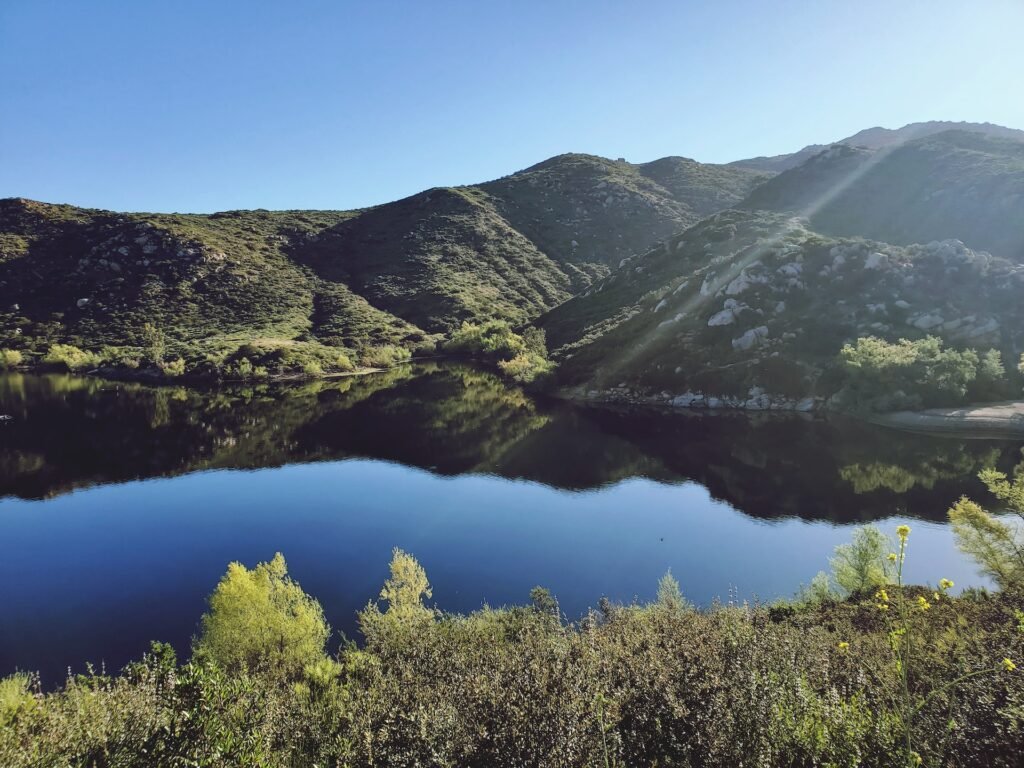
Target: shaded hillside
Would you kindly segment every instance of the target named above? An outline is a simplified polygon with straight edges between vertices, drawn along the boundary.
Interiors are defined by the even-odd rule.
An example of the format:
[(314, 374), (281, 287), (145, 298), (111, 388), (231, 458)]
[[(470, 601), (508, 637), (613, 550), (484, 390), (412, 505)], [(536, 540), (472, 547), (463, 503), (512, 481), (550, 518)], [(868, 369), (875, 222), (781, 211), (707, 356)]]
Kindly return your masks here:
[(815, 229), (835, 235), (868, 237), (899, 244), (956, 238), (975, 248), (1024, 262), (1024, 143), (963, 132), (948, 132), (878, 150), (859, 149), (837, 145), (800, 166), (775, 177), (754, 191), (742, 205), (746, 208), (795, 212), (808, 217)]
[(493, 199), (504, 217), (548, 255), (561, 263), (593, 269), (591, 265), (617, 266), (621, 259), (642, 251), (661, 240), (693, 224), (705, 216), (735, 205), (769, 175), (740, 168), (703, 164), (683, 157), (668, 157), (645, 164), (633, 164), (585, 154), (563, 154), (510, 176), (480, 185)]
[[(309, 267), (326, 282), (345, 284), (374, 305), (434, 332), (451, 331), (463, 320), (494, 316), (521, 324), (572, 296), (573, 281), (560, 265), (539, 250), (537, 246), (514, 228), (498, 213), (494, 201), (485, 193), (473, 188), (435, 189), (348, 218), (289, 251), (295, 260)], [(589, 284), (594, 271), (577, 271), (582, 284)]]
[(563, 155), (517, 174), (476, 187), (435, 189), (362, 211), (235, 211), (207, 215), (118, 213), (16, 199), (0, 200), (0, 347), (20, 352), (25, 363), (37, 362), (54, 343), (69, 344), (137, 365), (156, 327), (167, 355), (182, 355), (189, 371), (204, 365), (232, 365), (244, 352), (259, 364), (265, 357), (296, 359), (295, 370), (344, 369), (346, 360), (374, 365), (410, 351), (428, 349), (466, 320), (502, 319), (519, 325), (558, 305), (609, 272), (609, 266), (707, 215), (739, 201), (764, 175), (673, 158), (639, 166), (582, 155)]
[(958, 241), (903, 247), (857, 239), (837, 239), (815, 233), (801, 219), (761, 212), (728, 211), (712, 217), (628, 264), (583, 294), (539, 319), (562, 362), (559, 375), (563, 386), (577, 396), (690, 404), (698, 399), (756, 408), (815, 407), (811, 396), (825, 397), (835, 392), (834, 362), (843, 343), (870, 334), (888, 340), (938, 335), (955, 345), (983, 349), (995, 346), (1016, 361), (1024, 338), (1024, 307), (1018, 299), (1024, 283), (1024, 268), (1004, 259), (970, 250)]
[[(930, 121), (909, 124), (897, 129), (888, 129), (880, 127), (869, 128), (833, 143), (872, 149), (895, 146), (912, 140), (951, 130), (960, 130), (993, 137), (1024, 141), (1024, 132), (989, 123), (979, 123), (944, 121)], [(729, 166), (773, 173), (779, 173), (795, 167), (827, 148), (827, 144), (812, 144), (794, 153), (752, 158), (731, 162)]]
[(426, 336), (418, 327), (375, 307), (342, 283), (324, 280), (289, 256), (289, 251), (353, 214), (334, 212), (231, 212), (211, 215), (121, 214), (13, 199), (0, 202), (0, 283), (5, 299), (0, 311), (0, 345), (41, 354), (51, 342), (67, 342), (89, 348), (145, 344), (142, 331), (147, 322), (161, 328), (172, 348), (185, 344), (203, 354), (255, 339), (300, 340), (314, 338), (355, 349), (380, 344), (420, 343)]

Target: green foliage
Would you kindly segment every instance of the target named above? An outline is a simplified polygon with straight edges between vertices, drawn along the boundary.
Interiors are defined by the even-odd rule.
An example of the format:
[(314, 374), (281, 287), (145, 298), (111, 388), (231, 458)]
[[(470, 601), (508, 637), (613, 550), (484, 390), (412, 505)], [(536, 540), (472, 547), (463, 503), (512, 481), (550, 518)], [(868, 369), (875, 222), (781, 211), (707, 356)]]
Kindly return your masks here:
[(185, 373), (186, 367), (185, 359), (178, 357), (174, 359), (162, 361), (159, 366), (164, 375), (173, 378), (182, 376)]
[[(428, 577), (413, 557), (396, 549), (381, 596), (386, 611), (373, 606), (364, 648), (346, 645), (335, 660), (313, 652), (285, 676), (273, 664), (219, 663), (203, 652), (181, 667), (163, 644), (119, 676), (79, 675), (54, 694), (27, 696), (27, 680), (0, 684), (0, 702), (17, 701), (18, 714), (0, 726), (0, 764), (14, 768), (42, 765), (377, 766), (610, 766), (697, 765), (713, 768), (739, 765), (862, 766), (889, 768), (907, 755), (905, 735), (929, 764), (1015, 767), (1024, 743), (1018, 720), (1024, 679), (1004, 663), (998, 673), (986, 666), (988, 658), (1020, 658), (1024, 645), (1015, 599), (998, 594), (983, 599), (929, 598), (930, 610), (913, 609), (899, 625), (886, 623), (904, 595), (791, 609), (787, 613), (751, 606), (678, 611), (678, 584), (663, 577), (656, 603), (607, 604), (572, 626), (553, 621), (553, 599), (544, 589), (533, 590), (534, 608), (485, 609), (464, 616), (436, 614), (423, 603), (430, 594)], [(277, 559), (251, 572), (233, 565), (215, 595), (240, 604), (233, 643), (256, 644), (278, 608), (252, 598), (254, 575), (264, 566), (271, 581), (286, 582), (284, 564)], [(917, 606), (919, 592), (907, 587), (906, 606)], [(242, 589), (220, 591), (234, 577), (242, 581)], [(910, 638), (913, 654), (903, 655), (903, 638)]]
[(993, 579), (1001, 588), (1024, 587), (1024, 472), (1019, 468), (1012, 480), (1004, 473), (989, 468), (979, 474), (980, 479), (1011, 515), (1009, 520), (1000, 519), (977, 504), (964, 496), (949, 509), (949, 516), (959, 547), (976, 561), (983, 573)]
[(0, 349), (0, 371), (5, 370), (11, 370), (16, 368), (23, 363), (23, 356), (21, 352), (17, 350), (4, 349)]
[(1001, 353), (998, 349), (989, 349), (979, 355), (976, 379), (970, 384), (968, 392), (968, 399), (975, 402), (987, 402), (1008, 399), (1012, 395)]
[(147, 353), (150, 360), (159, 366), (163, 361), (166, 350), (166, 337), (162, 330), (148, 322), (143, 325), (141, 336), (142, 336), (142, 344)]
[(861, 594), (890, 583), (894, 572), (888, 559), (891, 548), (889, 540), (881, 530), (874, 526), (864, 526), (855, 530), (851, 543), (837, 546), (830, 563), (834, 580), (847, 594)]
[(32, 691), (33, 683), (31, 675), (22, 672), (0, 679), (0, 729), (10, 726), (18, 716), (23, 716), (35, 707), (36, 699)]
[(364, 349), (360, 354), (360, 362), (364, 367), (379, 368), (387, 368), (409, 360), (412, 353), (406, 348), (393, 345), (381, 345)]
[(200, 658), (208, 659), (230, 673), (246, 670), (296, 679), (307, 664), (317, 662), (322, 658), (329, 631), (318, 602), (304, 593), (298, 584), (289, 577), (283, 556), (279, 553), (269, 562), (259, 564), (251, 571), (239, 563), (232, 563), (209, 599), (210, 610), (202, 618), (202, 632), (195, 644), (195, 652)]
[(542, 356), (533, 353), (523, 352), (508, 360), (499, 360), (497, 364), (500, 371), (514, 381), (524, 384), (530, 383), (551, 372), (555, 368), (554, 363)]
[(678, 581), (674, 578), (669, 569), (661, 578), (658, 583), (657, 594), (657, 605), (665, 609), (674, 611), (683, 610), (690, 607), (688, 602), (683, 595)]
[(84, 351), (72, 345), (66, 344), (53, 344), (48, 350), (42, 361), (46, 365), (58, 367), (71, 372), (76, 372), (96, 367), (101, 361), (100, 355), (90, 352)]
[(491, 320), (480, 324), (464, 322), (445, 344), (445, 349), (451, 353), (477, 358), (496, 364), (503, 374), (520, 383), (530, 383), (554, 370), (554, 365), (547, 357), (544, 331), (536, 328), (526, 328), (522, 335), (515, 333), (507, 321)]
[(970, 384), (977, 377), (979, 358), (974, 350), (943, 349), (943, 342), (937, 337), (930, 336), (917, 341), (902, 339), (893, 344), (875, 337), (859, 338), (854, 345), (844, 345), (839, 356), (847, 379), (841, 395), (844, 404), (857, 410), (880, 411), (959, 404), (963, 402)]

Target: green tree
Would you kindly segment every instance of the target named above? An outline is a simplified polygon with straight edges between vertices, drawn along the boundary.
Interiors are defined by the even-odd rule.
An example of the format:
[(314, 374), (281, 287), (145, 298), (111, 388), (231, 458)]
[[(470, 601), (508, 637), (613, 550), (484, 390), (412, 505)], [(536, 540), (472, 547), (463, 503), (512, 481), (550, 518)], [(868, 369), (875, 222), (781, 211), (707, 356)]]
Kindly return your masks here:
[(990, 577), (1003, 589), (1014, 586), (1024, 586), (1024, 472), (1019, 467), (1012, 481), (1003, 473), (990, 468), (979, 473), (979, 477), (989, 490), (1017, 520), (1005, 521), (998, 518), (964, 496), (952, 506), (948, 513), (958, 546), (978, 563), (982, 572)]
[[(413, 556), (395, 547), (390, 564), (390, 575), (382, 588), (377, 601), (371, 601), (359, 615), (360, 628), (371, 645), (390, 630), (418, 626), (423, 622), (432, 620), (436, 612), (425, 604), (425, 600), (432, 596), (432, 591), (424, 569)], [(386, 602), (384, 610), (380, 610), (379, 601)]]
[(166, 337), (162, 330), (151, 323), (146, 322), (143, 327), (142, 332), (143, 343), (148, 355), (152, 362), (159, 366), (163, 361), (166, 350)]
[(901, 339), (894, 344), (875, 337), (865, 337), (843, 347), (840, 353), (840, 361), (845, 377), (842, 399), (853, 408), (876, 411), (958, 404), (964, 400), (969, 386), (977, 376), (979, 358), (974, 350), (944, 349), (942, 339), (930, 336), (916, 341)]
[(210, 660), (229, 672), (245, 670), (266, 672), (290, 678), (299, 677), (305, 665), (322, 660), (329, 631), (320, 603), (305, 593), (288, 575), (284, 557), (278, 552), (269, 563), (259, 563), (252, 571), (233, 561), (209, 599), (210, 610), (202, 618), (202, 633), (195, 643), (196, 656)]
[(657, 605), (665, 609), (676, 611), (686, 609), (689, 605), (681, 591), (679, 583), (672, 575), (670, 569), (659, 579), (657, 593)]
[(1009, 396), (1005, 367), (1003, 363), (1001, 351), (995, 349), (990, 349), (980, 355), (977, 370), (977, 377), (970, 387), (968, 394), (973, 401), (989, 401), (1003, 399)]
[(889, 561), (890, 542), (884, 533), (875, 526), (865, 526), (855, 530), (851, 542), (837, 546), (830, 561), (834, 580), (844, 590), (850, 594), (863, 593), (890, 583), (892, 579), (892, 570)]

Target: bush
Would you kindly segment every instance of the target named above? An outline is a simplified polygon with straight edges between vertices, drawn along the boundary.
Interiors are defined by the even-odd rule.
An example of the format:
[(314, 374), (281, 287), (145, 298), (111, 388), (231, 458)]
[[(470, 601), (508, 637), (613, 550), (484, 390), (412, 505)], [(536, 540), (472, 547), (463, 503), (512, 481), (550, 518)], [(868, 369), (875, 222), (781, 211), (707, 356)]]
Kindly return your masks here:
[(74, 372), (96, 367), (101, 361), (100, 356), (94, 353), (82, 350), (74, 346), (66, 344), (53, 344), (43, 358), (43, 364), (62, 368), (67, 371)]
[(17, 350), (0, 349), (0, 370), (11, 370), (17, 368), (23, 362), (23, 356), (21, 352)]
[(166, 376), (174, 378), (182, 376), (185, 372), (186, 368), (186, 364), (183, 358), (179, 357), (169, 361), (164, 361), (159, 364), (160, 369)]
[(1019, 468), (1012, 481), (1005, 474), (992, 469), (983, 470), (979, 476), (988, 489), (1018, 520), (1014, 525), (996, 517), (964, 496), (950, 508), (948, 515), (959, 547), (977, 561), (982, 572), (1003, 589), (1024, 588), (1024, 469)]
[(507, 361), (503, 360), (497, 362), (499, 370), (508, 377), (519, 383), (531, 383), (540, 377), (549, 373), (554, 369), (554, 364), (549, 360), (536, 354), (524, 352)]
[(521, 335), (514, 332), (506, 321), (493, 320), (480, 324), (464, 322), (444, 346), (448, 352), (478, 358), (495, 364), (503, 374), (520, 383), (529, 383), (551, 372), (555, 366), (548, 358), (544, 330), (527, 327)]
[(979, 358), (975, 350), (944, 349), (941, 339), (930, 336), (917, 341), (901, 339), (895, 345), (875, 337), (859, 338), (855, 344), (844, 346), (839, 355), (846, 383), (838, 396), (842, 404), (857, 410), (882, 411), (961, 404), (978, 373)]
[(854, 531), (852, 543), (837, 546), (833, 557), (830, 563), (835, 581), (847, 594), (853, 595), (866, 593), (879, 587), (891, 583), (893, 574), (888, 560), (888, 556), (892, 548), (889, 540), (883, 532), (874, 526), (864, 526)]
[(288, 575), (284, 557), (279, 553), (268, 563), (260, 563), (251, 572), (239, 563), (230, 563), (227, 572), (209, 599), (210, 611), (202, 617), (202, 632), (195, 645), (197, 656), (212, 661), (229, 673), (260, 671), (267, 674), (298, 678), (306, 665), (322, 659), (329, 631), (318, 602), (304, 593)]
[(381, 345), (364, 349), (360, 354), (360, 362), (363, 367), (384, 368), (408, 361), (411, 357), (411, 352), (403, 347), (392, 345)]

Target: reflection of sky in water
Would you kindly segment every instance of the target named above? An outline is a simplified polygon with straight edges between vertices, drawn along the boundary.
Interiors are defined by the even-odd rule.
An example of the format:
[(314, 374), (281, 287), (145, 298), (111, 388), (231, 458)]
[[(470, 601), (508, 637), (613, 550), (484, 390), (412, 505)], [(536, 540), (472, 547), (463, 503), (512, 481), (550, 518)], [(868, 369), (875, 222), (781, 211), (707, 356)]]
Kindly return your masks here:
[[(619, 601), (652, 599), (659, 576), (671, 568), (689, 599), (704, 605), (736, 588), (742, 598), (786, 596), (827, 566), (834, 545), (847, 541), (852, 529), (821, 522), (756, 520), (712, 499), (700, 484), (668, 485), (634, 479), (590, 492), (568, 492), (533, 483), (476, 475), (446, 478), (392, 463), (354, 460), (251, 471), (209, 472), (168, 479), (99, 487), (40, 502), (0, 500), (0, 580), (6, 592), (0, 611), (0, 676), (16, 668), (41, 668), (50, 684), (69, 663), (77, 667), (87, 660), (118, 666), (143, 652), (150, 639), (168, 640), (184, 651), (209, 593), (231, 559), (251, 565), (283, 551), (295, 578), (322, 602), (332, 626), (352, 634), (354, 613), (376, 594), (385, 577), (391, 548), (397, 545), (415, 554), (428, 570), (438, 608), (455, 611), (526, 601), (531, 586), (549, 586), (570, 616), (577, 616), (604, 595)], [(934, 583), (943, 576), (962, 586), (981, 582), (958, 551), (946, 526), (913, 520), (907, 571), (909, 581)], [(880, 524), (890, 531), (899, 523), (893, 518)]]

